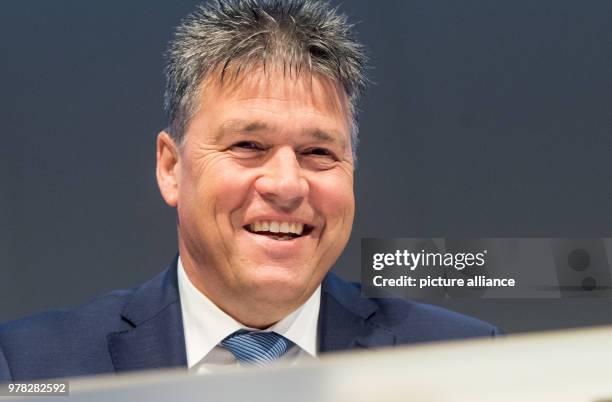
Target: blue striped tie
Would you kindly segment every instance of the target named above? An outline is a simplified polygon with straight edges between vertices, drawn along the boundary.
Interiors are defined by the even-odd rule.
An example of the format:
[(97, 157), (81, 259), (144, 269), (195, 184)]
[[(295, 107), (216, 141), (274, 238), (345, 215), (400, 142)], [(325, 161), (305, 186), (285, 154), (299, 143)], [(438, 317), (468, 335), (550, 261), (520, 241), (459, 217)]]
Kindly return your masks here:
[(274, 332), (255, 332), (242, 329), (233, 333), (221, 341), (221, 345), (229, 350), (241, 364), (246, 364), (262, 366), (267, 364), (280, 357), (290, 348), (294, 345), (291, 341), (280, 335)]

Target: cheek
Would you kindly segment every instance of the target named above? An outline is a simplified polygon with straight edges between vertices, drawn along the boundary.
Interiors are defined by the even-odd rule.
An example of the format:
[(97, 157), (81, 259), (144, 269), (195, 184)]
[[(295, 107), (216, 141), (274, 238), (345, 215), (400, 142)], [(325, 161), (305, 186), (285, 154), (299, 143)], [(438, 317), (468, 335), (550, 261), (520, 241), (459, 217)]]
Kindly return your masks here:
[(238, 167), (229, 160), (217, 163), (214, 168), (203, 171), (195, 187), (197, 192), (196, 197), (201, 209), (200, 213), (206, 214), (209, 222), (213, 221), (221, 227), (222, 232), (226, 224), (231, 224), (232, 220), (241, 219), (233, 214), (237, 211), (240, 211), (248, 201), (252, 186), (253, 180), (248, 170)]
[(340, 227), (351, 226), (353, 219), (355, 206), (352, 177), (341, 174), (325, 176), (311, 182), (311, 193), (314, 206), (323, 216), (327, 221), (327, 225), (340, 225)]

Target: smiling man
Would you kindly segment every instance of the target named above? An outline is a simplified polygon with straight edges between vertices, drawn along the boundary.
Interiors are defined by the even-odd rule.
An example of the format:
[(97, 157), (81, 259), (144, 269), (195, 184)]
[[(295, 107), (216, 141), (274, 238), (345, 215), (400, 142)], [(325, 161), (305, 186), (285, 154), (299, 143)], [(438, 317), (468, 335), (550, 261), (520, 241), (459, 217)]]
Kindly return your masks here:
[(304, 0), (230, 0), (202, 6), (182, 22), (168, 50), (166, 105), (169, 126), (157, 136), (157, 179), (164, 201), (177, 210), (178, 256), (162, 274), (136, 289), (111, 293), (74, 310), (46, 313), (0, 326), (0, 380), (19, 380), (84, 375), (165, 367), (183, 366), (200, 373), (215, 372), (241, 364), (263, 365), (278, 358), (296, 362), (331, 351), (390, 346), (427, 341), (495, 335), (496, 329), (486, 323), (434, 307), (401, 300), (362, 298), (358, 287), (348, 284), (329, 272), (348, 242), (355, 210), (353, 183), (357, 134), (355, 104), (364, 87), (362, 46), (354, 40), (347, 19), (324, 3)]
[(353, 185), (353, 161), (350, 142), (350, 121), (346, 97), (341, 88), (331, 79), (315, 72), (304, 72), (298, 77), (286, 75), (273, 64), (266, 70), (256, 65), (236, 82), (223, 83), (214, 72), (204, 83), (200, 107), (189, 122), (180, 146), (166, 131), (158, 136), (158, 179), (163, 197), (170, 206), (178, 208), (179, 249), (181, 264), (193, 285), (221, 309), (239, 322), (254, 328), (265, 328), (277, 322), (304, 303), (314, 292), (347, 243), (350, 234), (354, 212)]

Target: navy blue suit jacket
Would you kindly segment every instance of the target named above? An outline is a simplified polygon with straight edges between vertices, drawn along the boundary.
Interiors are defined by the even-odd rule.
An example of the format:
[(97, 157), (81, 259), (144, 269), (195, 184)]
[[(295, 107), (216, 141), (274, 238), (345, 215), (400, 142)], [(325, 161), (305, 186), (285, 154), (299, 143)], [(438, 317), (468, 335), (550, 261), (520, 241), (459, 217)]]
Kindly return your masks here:
[[(74, 310), (48, 312), (0, 325), (0, 381), (14, 381), (98, 374), (168, 367), (187, 366), (175, 259), (168, 269), (140, 287), (131, 290), (116, 291), (96, 299)], [(318, 332), (320, 353), (359, 348), (381, 347), (422, 342), (483, 336), (493, 336), (498, 333), (496, 328), (487, 323), (433, 306), (397, 299), (369, 299), (361, 297), (359, 288), (330, 273), (323, 280)]]

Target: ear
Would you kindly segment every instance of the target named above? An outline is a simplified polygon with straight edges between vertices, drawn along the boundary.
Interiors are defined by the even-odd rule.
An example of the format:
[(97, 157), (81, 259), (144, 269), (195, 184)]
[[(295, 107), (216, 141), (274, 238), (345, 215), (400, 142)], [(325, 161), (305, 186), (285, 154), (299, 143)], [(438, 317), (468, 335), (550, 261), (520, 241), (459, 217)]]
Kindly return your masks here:
[(176, 207), (178, 198), (178, 185), (180, 177), (179, 149), (174, 141), (166, 131), (161, 131), (158, 135), (156, 145), (156, 177), (161, 194), (167, 204), (172, 207)]

